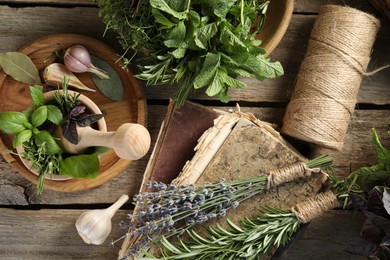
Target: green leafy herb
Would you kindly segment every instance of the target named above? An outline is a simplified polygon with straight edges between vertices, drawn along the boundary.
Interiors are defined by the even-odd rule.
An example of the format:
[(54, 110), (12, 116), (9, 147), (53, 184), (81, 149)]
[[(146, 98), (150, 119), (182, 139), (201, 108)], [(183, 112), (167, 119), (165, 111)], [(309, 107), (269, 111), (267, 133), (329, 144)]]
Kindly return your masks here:
[(16, 80), (29, 84), (40, 84), (41, 82), (38, 71), (36, 67), (28, 56), (20, 52), (8, 52), (6, 53), (0, 54), (0, 66), (8, 76), (9, 75)]
[(24, 113), (20, 112), (3, 112), (1, 113), (0, 114), (0, 129), (3, 133), (12, 134), (17, 134), (22, 131), (26, 129), (26, 123), (28, 123), (28, 119)]
[(107, 72), (108, 75), (110, 76), (109, 79), (103, 79), (94, 74), (91, 75), (92, 80), (93, 80), (97, 87), (102, 93), (102, 94), (110, 99), (115, 101), (119, 101), (123, 100), (123, 91), (124, 91), (122, 82), (115, 70), (106, 62), (96, 57), (92, 56), (91, 55), (92, 62), (93, 64)]
[(145, 80), (148, 85), (167, 84), (177, 84), (179, 88), (176, 97), (178, 106), (182, 104), (194, 89), (205, 88), (205, 93), (210, 96), (218, 95), (221, 101), (228, 102), (228, 88), (241, 88), (247, 86), (243, 82), (236, 80), (236, 76), (255, 77), (260, 80), (281, 76), (284, 72), (280, 62), (272, 62), (264, 57), (265, 50), (260, 47), (262, 41), (256, 40), (256, 35), (264, 23), (266, 9), (269, 2), (262, 0), (230, 0), (198, 1), (154, 0), (138, 1), (116, 0), (97, 0), (100, 8), (100, 14), (109, 29), (113, 29), (118, 33), (120, 43), (125, 50), (131, 49), (148, 54), (145, 58), (138, 60), (140, 71), (136, 76), (141, 79)]
[(178, 243), (173, 244), (163, 237), (161, 241), (161, 246), (163, 259), (236, 259), (258, 259), (259, 255), (267, 253), (272, 246), (280, 247), (286, 244), (297, 230), (300, 224), (294, 213), (273, 208), (268, 207), (266, 212), (260, 215), (257, 219), (253, 220), (246, 219), (240, 222), (239, 226), (227, 219), (230, 230), (226, 229), (219, 225), (207, 228), (208, 236), (202, 236), (192, 230), (187, 231), (189, 237), (188, 241), (179, 239)]
[(59, 172), (64, 175), (76, 178), (96, 178), (99, 172), (99, 159), (97, 153), (87, 154), (75, 155), (67, 158), (61, 161), (59, 165)]

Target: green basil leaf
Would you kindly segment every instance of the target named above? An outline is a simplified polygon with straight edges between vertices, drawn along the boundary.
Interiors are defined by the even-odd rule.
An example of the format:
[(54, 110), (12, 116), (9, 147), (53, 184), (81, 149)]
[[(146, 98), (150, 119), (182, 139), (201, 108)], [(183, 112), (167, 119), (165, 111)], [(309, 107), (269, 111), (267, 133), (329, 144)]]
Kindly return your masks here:
[(47, 110), (47, 119), (51, 122), (57, 125), (61, 124), (62, 120), (63, 120), (63, 116), (61, 111), (57, 106), (53, 105), (48, 105), (46, 106)]
[(26, 123), (28, 123), (28, 120), (25, 114), (21, 112), (1, 112), (0, 115), (0, 129), (3, 133), (12, 134), (16, 134), (26, 129), (25, 124)]
[(109, 76), (109, 79), (102, 79), (98, 76), (94, 74), (91, 75), (91, 77), (94, 82), (96, 86), (103, 95), (112, 100), (117, 101), (123, 101), (123, 96), (124, 90), (122, 82), (119, 76), (115, 70), (106, 62), (94, 56), (91, 56), (92, 63), (96, 66), (106, 71)]
[(187, 12), (185, 11), (180, 11), (183, 7), (177, 3), (176, 2), (176, 6), (172, 6), (174, 1), (156, 0), (149, 0), (149, 2), (152, 7), (171, 15), (176, 18), (182, 20), (184, 20), (187, 16)]
[(91, 154), (84, 154), (72, 156), (65, 159), (60, 162), (59, 166), (59, 170), (60, 174), (76, 178), (92, 178), (90, 179), (96, 178), (99, 172), (100, 165), (99, 164), (99, 159), (97, 153)]
[(37, 69), (30, 58), (26, 55), (22, 53), (18, 52), (9, 52), (0, 54), (0, 65), (6, 74), (11, 76), (14, 79), (21, 82), (29, 84), (40, 84), (41, 82), (39, 74)]
[(44, 144), (46, 148), (46, 152), (50, 154), (58, 154), (63, 152), (52, 135), (48, 132), (44, 130), (42, 130), (34, 136), (35, 143), (39, 146), (43, 144)]
[(30, 92), (32, 99), (34, 105), (36, 106), (40, 106), (44, 105), (44, 100), (43, 87), (41, 86), (37, 86), (38, 85), (34, 86), (30, 86)]
[(206, 55), (202, 68), (200, 72), (196, 77), (194, 83), (194, 88), (197, 89), (209, 85), (213, 79), (215, 75), (220, 64), (220, 57), (221, 57), (219, 53), (215, 54), (216, 53), (210, 53), (210, 52), (206, 54)]
[(13, 147), (15, 148), (21, 144), (29, 140), (31, 140), (30, 139), (32, 135), (32, 130), (28, 129), (27, 129), (18, 133), (13, 140)]
[(31, 117), (31, 122), (34, 127), (38, 127), (44, 123), (47, 119), (48, 115), (47, 107), (46, 106), (42, 106), (40, 107), (34, 111)]

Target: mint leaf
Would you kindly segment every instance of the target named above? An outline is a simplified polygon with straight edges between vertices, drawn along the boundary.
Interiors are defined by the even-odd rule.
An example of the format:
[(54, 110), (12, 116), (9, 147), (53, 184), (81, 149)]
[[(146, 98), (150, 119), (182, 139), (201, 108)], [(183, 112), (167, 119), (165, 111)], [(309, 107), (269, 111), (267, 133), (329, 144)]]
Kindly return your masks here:
[(206, 91), (206, 94), (209, 96), (213, 96), (219, 93), (223, 88), (224, 87), (223, 72), (222, 68), (217, 68), (217, 71), (214, 78), (213, 79), (212, 83), (209, 85)]
[(47, 107), (45, 106), (41, 106), (33, 112), (31, 118), (31, 122), (34, 127), (38, 127), (44, 123), (47, 119), (48, 115)]
[(171, 53), (176, 59), (180, 59), (184, 57), (186, 53), (187, 49), (185, 48), (178, 48), (172, 52)]
[(60, 162), (59, 166), (59, 170), (60, 174), (76, 178), (92, 178), (90, 179), (96, 178), (99, 172), (99, 159), (97, 153), (91, 154), (85, 154), (72, 156), (65, 159)]
[(161, 24), (160, 29), (167, 29), (171, 28), (175, 26), (175, 24), (170, 21), (166, 16), (156, 9), (152, 9), (152, 13), (154, 17), (155, 18), (157, 23)]
[(183, 21), (180, 21), (175, 27), (170, 30), (167, 36), (167, 39), (169, 40), (164, 41), (164, 45), (168, 47), (175, 48), (181, 47), (187, 44), (185, 43), (186, 31), (186, 27)]
[(33, 104), (38, 107), (44, 105), (44, 95), (42, 89), (44, 88), (41, 86), (37, 86), (38, 85), (34, 86), (30, 86), (30, 92), (32, 99)]
[(25, 114), (21, 112), (1, 112), (0, 115), (0, 129), (3, 133), (12, 134), (16, 134), (26, 129), (25, 124), (29, 122)]
[(278, 77), (283, 75), (284, 71), (282, 66), (279, 61), (275, 62), (272, 62), (268, 59), (267, 59), (262, 56), (257, 56), (256, 58), (257, 64), (258, 64), (256, 73), (261, 77), (272, 78)]
[(175, 1), (157, 0), (149, 0), (150, 4), (152, 7), (171, 15), (176, 18), (182, 20), (186, 18), (187, 16), (187, 12), (183, 11), (183, 12), (178, 11), (181, 7), (176, 2), (176, 6), (174, 5), (175, 3), (172, 3)]
[(202, 68), (200, 72), (196, 77), (194, 83), (194, 88), (197, 89), (201, 88), (201, 87), (209, 85), (213, 79), (215, 75), (220, 64), (220, 59), (221, 57), (219, 53), (216, 54), (208, 52), (206, 55)]
[(34, 135), (34, 139), (36, 144), (39, 146), (43, 145), (44, 144), (46, 148), (46, 152), (50, 154), (58, 154), (63, 152), (62, 150), (57, 143), (52, 135), (48, 132), (44, 130), (43, 130), (38, 133)]
[(32, 132), (29, 128), (18, 133), (13, 140), (13, 147), (15, 148), (23, 143), (29, 141), (32, 135)]
[(220, 41), (224, 48), (228, 53), (247, 52), (248, 52), (248, 48), (246, 46), (237, 35), (233, 32), (226, 26), (223, 26), (221, 32), (220, 37)]
[(211, 38), (217, 33), (218, 29), (216, 23), (212, 23), (205, 26), (196, 29), (195, 34), (195, 40), (194, 38), (195, 43), (198, 47), (202, 49), (206, 49)]

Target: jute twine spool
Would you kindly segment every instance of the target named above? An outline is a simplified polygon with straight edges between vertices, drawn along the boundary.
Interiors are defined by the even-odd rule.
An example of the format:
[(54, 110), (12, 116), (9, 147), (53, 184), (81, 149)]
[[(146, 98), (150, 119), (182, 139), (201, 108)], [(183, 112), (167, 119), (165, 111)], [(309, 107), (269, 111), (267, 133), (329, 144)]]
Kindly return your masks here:
[(342, 148), (344, 137), (347, 131), (349, 122), (354, 110), (360, 85), (363, 77), (370, 74), (366, 72), (375, 38), (381, 23), (373, 16), (352, 8), (333, 5), (325, 5), (321, 9), (311, 34), (306, 55), (301, 65), (296, 81), (295, 89), (285, 115), (282, 132), (299, 139), (317, 144), (321, 146), (338, 150)]

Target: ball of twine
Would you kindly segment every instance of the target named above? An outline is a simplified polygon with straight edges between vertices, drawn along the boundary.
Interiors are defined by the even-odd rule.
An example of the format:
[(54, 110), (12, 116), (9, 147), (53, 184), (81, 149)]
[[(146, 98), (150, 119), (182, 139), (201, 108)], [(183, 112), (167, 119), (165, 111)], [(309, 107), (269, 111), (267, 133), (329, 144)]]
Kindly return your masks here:
[(321, 9), (311, 34), (306, 55), (301, 65), (296, 81), (295, 89), (285, 115), (283, 122), (282, 132), (299, 139), (317, 144), (324, 147), (335, 149), (342, 149), (344, 137), (347, 131), (349, 122), (354, 110), (359, 89), (363, 76), (371, 74), (366, 72), (375, 38), (381, 23), (374, 17), (361, 11), (348, 7), (332, 5), (325, 5)]

